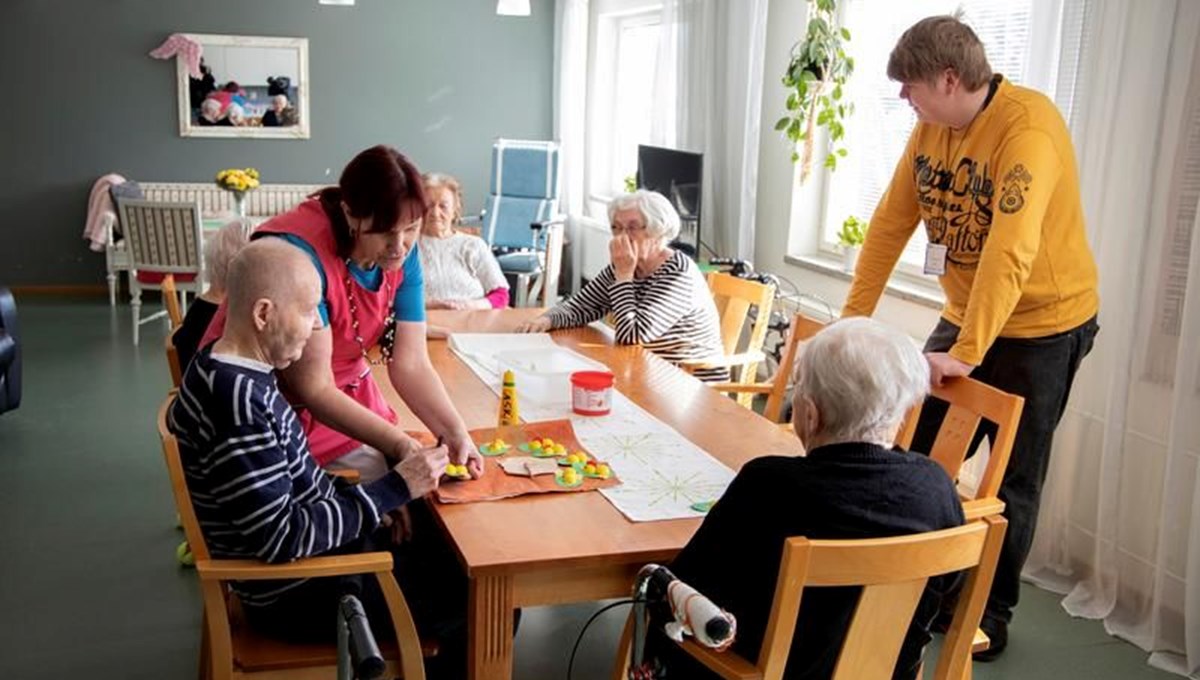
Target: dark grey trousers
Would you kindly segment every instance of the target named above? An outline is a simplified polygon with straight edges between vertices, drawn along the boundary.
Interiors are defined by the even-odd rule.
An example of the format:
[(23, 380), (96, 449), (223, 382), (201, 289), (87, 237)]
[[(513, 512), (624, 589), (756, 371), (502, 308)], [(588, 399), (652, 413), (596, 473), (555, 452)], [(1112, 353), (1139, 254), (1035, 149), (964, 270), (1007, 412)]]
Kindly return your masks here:
[[(997, 338), (971, 377), (1001, 390), (1024, 397), (1025, 402), (1012, 452), (999, 493), (1006, 506), (1004, 514), (1009, 523), (984, 617), (1008, 623), (1019, 598), (1020, 573), (1028, 556), (1037, 522), (1041, 492), (1048, 468), (1053, 434), (1064, 412), (1075, 374), (1083, 359), (1090, 352), (1099, 327), (1094, 317), (1074, 329), (1051, 336), (1030, 339)], [(929, 451), (947, 410), (946, 403), (930, 397), (923, 411), (913, 441), (912, 450), (922, 452)], [(925, 352), (945, 352), (955, 343), (960, 329), (942, 318), (925, 344)], [(972, 456), (983, 438), (994, 439), (995, 424), (984, 421), (976, 433), (970, 452)]]

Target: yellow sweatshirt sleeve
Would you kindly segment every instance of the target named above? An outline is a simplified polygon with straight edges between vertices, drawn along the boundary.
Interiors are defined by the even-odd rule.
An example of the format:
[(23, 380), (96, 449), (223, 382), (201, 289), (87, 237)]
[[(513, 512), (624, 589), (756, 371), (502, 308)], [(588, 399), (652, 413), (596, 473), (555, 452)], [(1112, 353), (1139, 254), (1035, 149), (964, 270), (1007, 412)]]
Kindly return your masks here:
[(914, 164), (917, 130), (913, 130), (904, 153), (898, 162), (891, 181), (870, 220), (865, 242), (859, 257), (850, 291), (841, 316), (869, 316), (873, 313), (889, 277), (920, 219), (914, 173)]
[(993, 221), (983, 248), (964, 313), (962, 326), (957, 342), (949, 351), (950, 355), (968, 364), (978, 366), (1016, 307), (1040, 247), (1045, 213), (1061, 174), (1062, 165), (1050, 136), (1039, 130), (1028, 130), (1012, 137), (1000, 152), (997, 165), (999, 184), (993, 204)]

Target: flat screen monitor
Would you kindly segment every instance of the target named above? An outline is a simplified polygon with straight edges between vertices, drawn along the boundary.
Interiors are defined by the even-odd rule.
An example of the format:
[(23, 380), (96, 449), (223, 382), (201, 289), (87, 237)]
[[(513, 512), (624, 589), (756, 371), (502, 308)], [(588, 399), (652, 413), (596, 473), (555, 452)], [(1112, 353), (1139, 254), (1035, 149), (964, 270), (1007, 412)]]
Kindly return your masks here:
[(684, 222), (698, 223), (700, 219), (703, 154), (645, 145), (638, 145), (638, 187), (652, 190), (662, 194), (670, 200)]

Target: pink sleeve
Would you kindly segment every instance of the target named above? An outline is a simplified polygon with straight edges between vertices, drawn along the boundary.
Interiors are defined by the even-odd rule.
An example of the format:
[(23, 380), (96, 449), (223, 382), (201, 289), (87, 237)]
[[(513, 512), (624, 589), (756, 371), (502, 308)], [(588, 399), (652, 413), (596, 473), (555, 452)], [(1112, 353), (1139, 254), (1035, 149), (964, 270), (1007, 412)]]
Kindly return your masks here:
[(486, 294), (485, 298), (489, 301), (491, 305), (494, 309), (498, 309), (507, 307), (509, 300), (509, 289), (502, 287), (493, 290)]
[(219, 338), (223, 333), (226, 317), (226, 303), (223, 301), (219, 306), (212, 319), (198, 347), (202, 348)]

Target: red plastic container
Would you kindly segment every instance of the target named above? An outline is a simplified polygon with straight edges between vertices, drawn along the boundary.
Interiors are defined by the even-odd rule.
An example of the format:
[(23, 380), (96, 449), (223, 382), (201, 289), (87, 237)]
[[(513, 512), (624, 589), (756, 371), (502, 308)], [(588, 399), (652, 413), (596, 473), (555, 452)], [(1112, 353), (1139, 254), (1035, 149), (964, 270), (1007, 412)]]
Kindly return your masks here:
[(614, 377), (612, 373), (600, 371), (580, 371), (571, 374), (570, 379), (572, 390), (572, 401), (573, 411), (578, 414), (588, 416), (599, 416), (609, 414), (611, 410), (612, 392)]

